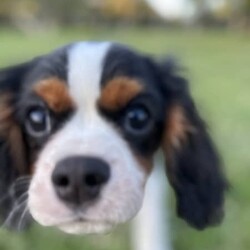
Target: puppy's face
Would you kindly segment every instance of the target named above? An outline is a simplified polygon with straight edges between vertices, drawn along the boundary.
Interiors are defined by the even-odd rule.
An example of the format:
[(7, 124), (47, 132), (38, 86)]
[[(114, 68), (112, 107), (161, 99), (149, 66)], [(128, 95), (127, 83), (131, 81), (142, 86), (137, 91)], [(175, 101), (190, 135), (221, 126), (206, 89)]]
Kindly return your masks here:
[(0, 137), (8, 146), (2, 149), (1, 158), (7, 157), (15, 173), (14, 179), (27, 174), (31, 177), (28, 193), (27, 207), (34, 219), (43, 226), (55, 226), (68, 233), (87, 233), (108, 231), (117, 224), (125, 222), (134, 217), (141, 207), (146, 181), (152, 169), (152, 158), (157, 148), (162, 147), (166, 156), (168, 176), (177, 196), (178, 214), (194, 226), (202, 228), (221, 219), (224, 192), (226, 184), (219, 167), (219, 162), (203, 123), (199, 117), (188, 92), (185, 80), (175, 74), (175, 70), (171, 64), (158, 65), (149, 58), (138, 54), (123, 46), (106, 42), (83, 42), (70, 45), (26, 64), (2, 71), (0, 75), (0, 84), (2, 103), (0, 103)]

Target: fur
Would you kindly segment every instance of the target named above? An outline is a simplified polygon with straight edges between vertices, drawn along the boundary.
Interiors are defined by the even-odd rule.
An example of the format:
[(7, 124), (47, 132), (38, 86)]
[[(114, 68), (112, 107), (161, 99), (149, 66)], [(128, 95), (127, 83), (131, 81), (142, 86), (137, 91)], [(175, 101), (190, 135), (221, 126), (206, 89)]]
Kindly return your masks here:
[[(190, 93), (187, 80), (181, 76), (172, 60), (160, 63), (148, 56), (140, 54), (125, 46), (107, 42), (81, 42), (67, 46), (23, 64), (0, 70), (0, 163), (0, 178), (1, 214), (5, 226), (20, 229), (24, 228), (31, 217), (44, 226), (55, 226), (69, 233), (97, 233), (109, 230), (118, 224), (128, 221), (140, 210), (143, 200), (145, 185), (153, 167), (152, 160), (157, 150), (162, 149), (166, 162), (166, 171), (168, 179), (176, 194), (176, 214), (196, 229), (200, 229), (220, 223), (223, 216), (224, 195), (228, 185), (221, 166), (221, 161), (204, 122), (199, 113)], [(110, 166), (111, 176), (101, 191), (101, 195), (92, 204), (82, 204), (77, 213), (68, 206), (56, 195), (51, 177), (57, 163), (65, 158), (74, 156), (90, 156), (100, 158)], [(48, 129), (45, 133), (31, 133), (31, 126), (28, 122), (30, 111), (38, 109), (45, 112)], [(136, 118), (145, 119), (142, 124)], [(135, 123), (135, 128), (131, 126), (131, 121)], [(21, 189), (23, 183), (25, 188)]]

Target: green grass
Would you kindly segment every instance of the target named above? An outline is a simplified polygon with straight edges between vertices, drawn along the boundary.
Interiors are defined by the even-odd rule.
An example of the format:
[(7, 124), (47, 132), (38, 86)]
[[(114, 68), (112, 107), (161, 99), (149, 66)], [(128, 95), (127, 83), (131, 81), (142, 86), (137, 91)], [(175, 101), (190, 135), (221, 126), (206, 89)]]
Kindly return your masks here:
[[(175, 55), (187, 69), (186, 74), (190, 80), (193, 94), (199, 106), (200, 110), (207, 119), (214, 137), (223, 156), (226, 171), (232, 185), (232, 189), (227, 196), (226, 207), (226, 218), (220, 227), (198, 232), (190, 228), (183, 222), (177, 219), (172, 211), (171, 219), (172, 223), (171, 230), (174, 245), (176, 250), (250, 250), (250, 244), (250, 139), (250, 36), (239, 32), (191, 30), (167, 30), (163, 28), (148, 29), (126, 28), (87, 28), (68, 30), (55, 30), (42, 31), (31, 34), (25, 34), (0, 28), (0, 67), (16, 62), (23, 61), (41, 53), (45, 53), (59, 46), (75, 40), (114, 40), (128, 44), (142, 51), (161, 56), (169, 53)], [(15, 234), (0, 230), (0, 249), (23, 250), (43, 249), (64, 250), (68, 249), (117, 250), (128, 250), (129, 248), (127, 228), (121, 228), (108, 236), (67, 236), (52, 229), (45, 229), (37, 226), (28, 233)]]

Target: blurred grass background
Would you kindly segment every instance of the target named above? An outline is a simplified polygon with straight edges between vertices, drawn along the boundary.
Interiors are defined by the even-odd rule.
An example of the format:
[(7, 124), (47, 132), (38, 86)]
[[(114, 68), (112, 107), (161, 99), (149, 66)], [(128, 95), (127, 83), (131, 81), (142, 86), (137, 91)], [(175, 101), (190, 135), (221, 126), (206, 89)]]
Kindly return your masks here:
[[(250, 250), (250, 244), (250, 148), (250, 63), (250, 34), (245, 32), (213, 29), (208, 30), (198, 29), (169, 29), (162, 27), (142, 27), (138, 28), (132, 27), (114, 28), (100, 27), (86, 27), (70, 29), (62, 29), (42, 31), (30, 35), (5, 28), (0, 29), (0, 67), (29, 59), (37, 55), (48, 52), (57, 47), (76, 40), (112, 40), (128, 44), (141, 51), (160, 57), (167, 54), (175, 55), (186, 68), (185, 73), (190, 80), (192, 92), (204, 117), (206, 117), (214, 138), (217, 143), (223, 157), (226, 171), (231, 183), (232, 187), (227, 196), (226, 205), (226, 216), (223, 224), (219, 227), (198, 232), (190, 228), (183, 222), (176, 218), (174, 212), (174, 200), (171, 201), (171, 233), (175, 250)], [(122, 226), (111, 234), (104, 236), (72, 236), (63, 234), (53, 229), (42, 228), (36, 225), (30, 231), (18, 234), (0, 230), (0, 250), (42, 250), (46, 249), (61, 250), (78, 250), (82, 249), (101, 250), (129, 250), (129, 231), (127, 226)]]

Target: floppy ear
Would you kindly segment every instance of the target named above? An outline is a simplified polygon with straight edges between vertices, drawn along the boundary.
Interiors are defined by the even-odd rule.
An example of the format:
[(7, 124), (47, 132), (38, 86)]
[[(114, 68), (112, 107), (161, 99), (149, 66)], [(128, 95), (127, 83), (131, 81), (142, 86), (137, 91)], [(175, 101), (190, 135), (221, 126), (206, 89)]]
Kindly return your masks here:
[(26, 148), (23, 138), (22, 130), (15, 119), (15, 104), (23, 78), (28, 68), (28, 64), (23, 64), (18, 66), (1, 70), (0, 71), (0, 216), (4, 222), (9, 215), (16, 200), (21, 194), (21, 189), (15, 190), (13, 184), (17, 178), (23, 175), (27, 175), (27, 164), (25, 148)]
[(162, 72), (164, 81), (164, 90), (167, 102), (165, 129), (162, 145), (166, 160), (167, 175), (176, 195), (177, 203), (177, 214), (195, 228), (202, 229), (208, 226), (216, 224), (220, 222), (223, 216), (224, 194), (227, 187), (227, 182), (223, 174), (221, 167), (221, 163), (216, 149), (211, 139), (206, 126), (199, 114), (192, 98), (189, 92), (186, 80), (176, 74), (173, 65), (169, 64), (165, 64)]

